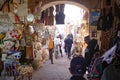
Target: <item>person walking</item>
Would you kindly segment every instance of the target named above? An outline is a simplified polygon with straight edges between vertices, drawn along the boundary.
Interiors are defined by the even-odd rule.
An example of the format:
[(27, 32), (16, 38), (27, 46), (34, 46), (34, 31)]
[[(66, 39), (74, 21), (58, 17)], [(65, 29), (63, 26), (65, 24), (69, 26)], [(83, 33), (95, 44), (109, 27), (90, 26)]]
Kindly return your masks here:
[(70, 59), (71, 55), (71, 50), (73, 42), (73, 41), (70, 36), (71, 35), (68, 35), (64, 42), (65, 42), (65, 46), (67, 51), (68, 58)]
[(61, 56), (62, 57), (63, 57), (62, 46), (63, 42), (62, 44), (62, 39), (59, 35), (60, 41), (59, 48)]
[(50, 33), (49, 38), (48, 48), (49, 52), (49, 59), (51, 60), (51, 64), (53, 64), (53, 57), (54, 47), (52, 35)]

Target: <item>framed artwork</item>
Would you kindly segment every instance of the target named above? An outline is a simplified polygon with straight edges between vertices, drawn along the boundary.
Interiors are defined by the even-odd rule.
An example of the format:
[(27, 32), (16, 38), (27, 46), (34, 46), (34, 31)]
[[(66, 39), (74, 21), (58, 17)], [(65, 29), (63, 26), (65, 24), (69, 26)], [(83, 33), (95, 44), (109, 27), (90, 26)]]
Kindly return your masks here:
[(90, 14), (90, 26), (97, 26), (97, 22), (99, 18), (100, 14), (100, 11), (91, 11)]

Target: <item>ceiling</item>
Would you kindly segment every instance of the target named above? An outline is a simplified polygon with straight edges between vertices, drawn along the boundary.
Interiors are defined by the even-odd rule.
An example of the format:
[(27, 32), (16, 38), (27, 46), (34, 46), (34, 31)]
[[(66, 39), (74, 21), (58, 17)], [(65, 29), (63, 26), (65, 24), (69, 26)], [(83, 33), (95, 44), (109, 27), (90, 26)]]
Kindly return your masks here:
[(1, 10), (5, 2), (10, 1), (8, 0), (0, 0), (0, 10)]

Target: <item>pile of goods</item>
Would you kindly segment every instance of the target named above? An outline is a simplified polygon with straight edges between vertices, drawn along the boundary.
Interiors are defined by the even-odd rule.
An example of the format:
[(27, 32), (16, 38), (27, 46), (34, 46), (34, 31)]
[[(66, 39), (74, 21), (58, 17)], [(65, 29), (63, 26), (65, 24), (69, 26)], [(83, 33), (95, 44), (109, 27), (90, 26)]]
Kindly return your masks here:
[(33, 69), (31, 65), (22, 65), (18, 67), (17, 70), (19, 74), (19, 77), (18, 75), (17, 80), (28, 80), (32, 79), (32, 77)]

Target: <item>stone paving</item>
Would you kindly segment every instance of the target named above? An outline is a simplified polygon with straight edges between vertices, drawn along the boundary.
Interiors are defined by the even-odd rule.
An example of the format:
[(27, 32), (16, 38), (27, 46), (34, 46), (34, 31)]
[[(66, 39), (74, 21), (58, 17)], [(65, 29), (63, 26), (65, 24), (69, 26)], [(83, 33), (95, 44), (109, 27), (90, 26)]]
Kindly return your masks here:
[(43, 67), (35, 71), (33, 74), (32, 80), (69, 80), (71, 76), (71, 75), (68, 68), (69, 68), (70, 62), (69, 58), (68, 60), (66, 54), (64, 57), (60, 57), (60, 58), (56, 60), (55, 58), (54, 60), (54, 64), (51, 64), (50, 60), (49, 60), (45, 63)]

